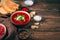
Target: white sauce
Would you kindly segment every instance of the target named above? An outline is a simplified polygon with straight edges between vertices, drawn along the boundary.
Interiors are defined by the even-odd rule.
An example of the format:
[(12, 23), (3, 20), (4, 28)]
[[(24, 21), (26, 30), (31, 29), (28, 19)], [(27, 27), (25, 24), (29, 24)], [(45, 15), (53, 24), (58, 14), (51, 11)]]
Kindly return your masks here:
[(42, 17), (37, 15), (35, 17), (34, 15), (34, 20), (37, 21), (41, 21), (42, 19)]
[(31, 6), (33, 5), (33, 1), (29, 0), (23, 2), (26, 4), (24, 5)]

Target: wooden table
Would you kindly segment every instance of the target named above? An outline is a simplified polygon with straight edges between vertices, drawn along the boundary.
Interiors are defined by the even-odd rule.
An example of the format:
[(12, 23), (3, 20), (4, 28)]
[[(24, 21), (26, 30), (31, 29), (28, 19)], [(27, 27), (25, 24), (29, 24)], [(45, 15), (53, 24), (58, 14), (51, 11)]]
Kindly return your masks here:
[[(60, 9), (59, 11), (60, 7), (60, 4), (56, 3), (52, 3), (42, 2), (37, 2), (39, 1), (35, 2), (36, 3), (32, 6), (28, 8), (31, 10), (37, 11), (36, 12), (36, 14), (42, 16), (44, 20), (40, 22), (39, 29), (24, 28), (27, 29), (30, 31), (31, 35), (27, 40), (60, 40)], [(4, 23), (5, 24), (9, 32), (8, 31), (8, 35), (7, 40), (14, 40), (12, 39), (17, 40), (19, 40), (17, 36), (16, 35), (11, 37), (15, 37), (13, 39), (9, 37), (13, 34), (17, 32), (16, 31), (17, 28), (10, 22), (9, 17), (7, 18), (1, 18), (0, 16), (0, 21), (3, 20), (5, 21), (1, 23)], [(24, 2), (19, 2), (23, 5), (21, 6), (26, 6), (22, 3)], [(57, 10), (56, 11), (56, 9), (57, 9)], [(7, 22), (7, 23), (6, 24), (6, 22)], [(32, 22), (31, 21), (31, 23), (32, 23)], [(8, 25), (8, 23), (9, 23), (9, 24)]]

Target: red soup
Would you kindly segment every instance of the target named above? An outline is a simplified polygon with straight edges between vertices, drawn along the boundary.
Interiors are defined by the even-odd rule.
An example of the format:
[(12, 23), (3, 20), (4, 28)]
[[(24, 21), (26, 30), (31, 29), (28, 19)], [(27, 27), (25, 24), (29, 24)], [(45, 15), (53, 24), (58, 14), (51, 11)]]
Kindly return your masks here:
[(6, 32), (6, 27), (2, 24), (0, 24), (0, 39), (1, 39), (5, 36)]
[(11, 19), (12, 23), (16, 24), (17, 25), (23, 25), (27, 24), (30, 20), (30, 16), (29, 13), (28, 13), (24, 11), (18, 11), (16, 12), (11, 15)]

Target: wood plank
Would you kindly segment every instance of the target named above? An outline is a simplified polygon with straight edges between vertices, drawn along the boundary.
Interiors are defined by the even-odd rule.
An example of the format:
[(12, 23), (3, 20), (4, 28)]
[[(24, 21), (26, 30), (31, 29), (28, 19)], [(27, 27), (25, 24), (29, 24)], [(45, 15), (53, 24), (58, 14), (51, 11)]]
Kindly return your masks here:
[[(25, 28), (23, 29), (28, 29), (29, 30), (31, 34), (29, 38), (26, 40), (60, 40), (60, 4), (56, 3), (48, 3), (44, 0), (40, 1), (42, 0), (36, 0), (36, 2), (33, 6), (29, 7), (27, 7), (31, 10), (37, 11), (36, 12), (36, 14), (42, 16), (44, 20), (40, 22), (39, 28), (37, 29)], [(15, 26), (11, 24), (9, 18), (0, 18), (0, 23), (3, 19), (5, 21), (3, 23), (7, 26), (9, 33), (8, 37), (12, 36), (11, 35), (11, 34), (14, 35), (12, 33), (17, 30), (13, 28), (15, 28)], [(18, 37), (17, 38), (15, 35), (14, 40), (19, 40)], [(22, 3), (24, 2), (22, 2), (19, 3), (23, 5), (21, 6), (27, 6)], [(33, 22), (29, 23), (28, 28), (30, 24), (31, 27), (31, 23)], [(6, 24), (6, 22), (7, 22), (7, 23)], [(8, 26), (8, 24), (9, 24), (9, 25)], [(15, 37), (16, 37), (16, 38), (15, 39)], [(11, 38), (10, 37), (10, 39), (11, 39)], [(9, 40), (9, 39), (8, 38), (8, 40)]]
[(38, 40), (60, 40), (60, 32), (39, 32), (31, 31), (31, 39)]

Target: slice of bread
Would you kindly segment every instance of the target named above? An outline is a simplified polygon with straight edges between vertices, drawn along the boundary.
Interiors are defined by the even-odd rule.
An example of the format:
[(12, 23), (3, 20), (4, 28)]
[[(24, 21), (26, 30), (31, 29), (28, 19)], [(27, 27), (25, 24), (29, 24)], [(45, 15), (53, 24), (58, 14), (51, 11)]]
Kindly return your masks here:
[(18, 9), (19, 5), (20, 4), (15, 4), (17, 3), (10, 1), (12, 0), (7, 0), (0, 8), (0, 14), (6, 14), (14, 12)]
[(0, 7), (0, 14), (7, 14), (7, 10), (6, 12), (3, 7)]

